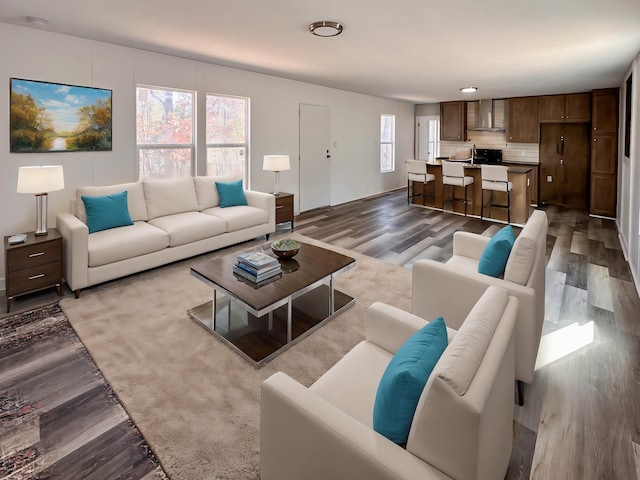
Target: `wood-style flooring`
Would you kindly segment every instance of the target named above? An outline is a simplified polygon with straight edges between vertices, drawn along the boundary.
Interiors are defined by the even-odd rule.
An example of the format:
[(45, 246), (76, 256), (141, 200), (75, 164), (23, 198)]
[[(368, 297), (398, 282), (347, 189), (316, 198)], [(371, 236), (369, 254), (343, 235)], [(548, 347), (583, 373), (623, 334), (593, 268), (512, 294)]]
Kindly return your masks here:
[[(534, 382), (525, 389), (525, 403), (522, 408), (514, 404), (514, 445), (507, 479), (605, 479), (640, 480), (640, 319), (640, 301), (619, 244), (614, 221), (589, 217), (586, 213), (546, 206), (550, 222), (547, 240), (547, 283), (546, 318)], [(444, 262), (452, 255), (452, 232), (463, 230), (492, 235), (503, 225), (406, 204), (406, 189), (333, 207), (320, 209), (296, 217), (295, 232), (409, 268), (415, 261), (424, 257)], [(30, 296), (20, 297), (14, 301), (14, 310), (19, 311), (55, 301), (55, 294), (44, 292)], [(101, 416), (97, 411), (93, 421), (100, 423)], [(6, 299), (0, 296), (0, 308)]]

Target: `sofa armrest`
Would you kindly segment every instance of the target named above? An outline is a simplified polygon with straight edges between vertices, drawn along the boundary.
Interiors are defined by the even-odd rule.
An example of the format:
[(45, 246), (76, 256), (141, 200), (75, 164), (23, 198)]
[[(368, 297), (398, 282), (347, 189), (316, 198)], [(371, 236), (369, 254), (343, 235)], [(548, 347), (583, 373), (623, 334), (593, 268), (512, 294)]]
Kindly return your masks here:
[(540, 338), (536, 312), (536, 294), (534, 289), (501, 279), (457, 268), (431, 260), (419, 260), (414, 263), (412, 274), (412, 313), (424, 319), (432, 319), (443, 315), (446, 325), (457, 330), (487, 288), (492, 284), (506, 289), (509, 295), (516, 297), (519, 302), (519, 310), (516, 325), (516, 378), (531, 384)]
[(269, 215), (268, 222), (271, 228), (270, 231), (275, 231), (275, 197), (273, 194), (250, 190), (245, 190), (244, 192), (249, 206), (260, 208), (267, 211)]
[(492, 238), (485, 236), (463, 231), (456, 231), (453, 236), (453, 255), (459, 255), (479, 260), (486, 246)]
[(444, 480), (450, 478), (360, 422), (354, 419), (282, 372), (277, 372), (262, 384), (260, 438), (261, 480), (286, 480), (367, 479), (405, 479)]
[[(366, 340), (393, 354), (417, 331), (429, 323), (425, 319), (392, 306), (377, 302), (369, 307), (365, 313), (365, 330)], [(447, 328), (449, 341), (455, 336), (455, 330)]]
[(78, 291), (88, 285), (88, 228), (86, 224), (70, 213), (59, 213), (56, 217), (56, 227), (63, 238), (63, 276), (72, 291)]

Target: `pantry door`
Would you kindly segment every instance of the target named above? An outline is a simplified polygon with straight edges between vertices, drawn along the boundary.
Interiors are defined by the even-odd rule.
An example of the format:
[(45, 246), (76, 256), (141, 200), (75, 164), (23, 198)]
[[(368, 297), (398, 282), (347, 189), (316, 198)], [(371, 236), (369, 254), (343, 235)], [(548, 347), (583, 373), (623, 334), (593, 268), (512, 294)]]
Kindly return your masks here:
[(330, 169), (331, 165), (330, 150), (330, 108), (326, 106), (300, 104), (299, 127), (300, 155), (300, 190), (299, 194), (300, 212), (306, 211), (330, 205)]

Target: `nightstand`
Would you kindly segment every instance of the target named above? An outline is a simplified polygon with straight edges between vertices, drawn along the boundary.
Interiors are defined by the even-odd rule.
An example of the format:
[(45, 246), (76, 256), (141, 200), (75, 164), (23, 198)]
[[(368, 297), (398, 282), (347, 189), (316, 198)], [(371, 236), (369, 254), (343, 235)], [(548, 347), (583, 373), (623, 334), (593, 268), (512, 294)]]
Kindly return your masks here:
[(14, 297), (55, 286), (60, 297), (62, 293), (62, 237), (56, 228), (48, 228), (48, 235), (36, 236), (34, 232), (28, 232), (26, 242), (12, 245), (8, 243), (9, 236), (4, 236), (6, 294), (7, 302), (7, 313), (9, 313), (12, 301)]
[(290, 193), (281, 192), (273, 195), (276, 197), (276, 224), (287, 222), (291, 222), (291, 230), (295, 229), (294, 228), (294, 195)]

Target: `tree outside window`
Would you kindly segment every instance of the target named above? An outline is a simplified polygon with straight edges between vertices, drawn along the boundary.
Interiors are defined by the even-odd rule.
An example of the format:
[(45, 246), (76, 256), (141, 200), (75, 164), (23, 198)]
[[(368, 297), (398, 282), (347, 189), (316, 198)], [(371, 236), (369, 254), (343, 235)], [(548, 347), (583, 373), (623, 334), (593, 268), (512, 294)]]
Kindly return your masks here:
[(188, 91), (139, 86), (137, 90), (137, 142), (140, 180), (176, 178), (193, 175), (194, 147), (194, 92)]
[(207, 163), (207, 175), (230, 176), (243, 179), (245, 186), (247, 183), (248, 159), (248, 135), (249, 99), (242, 97), (233, 97), (208, 94), (206, 98), (206, 129)]
[(395, 115), (383, 115), (381, 117), (380, 146), (380, 169), (381, 173), (391, 172), (395, 170)]

